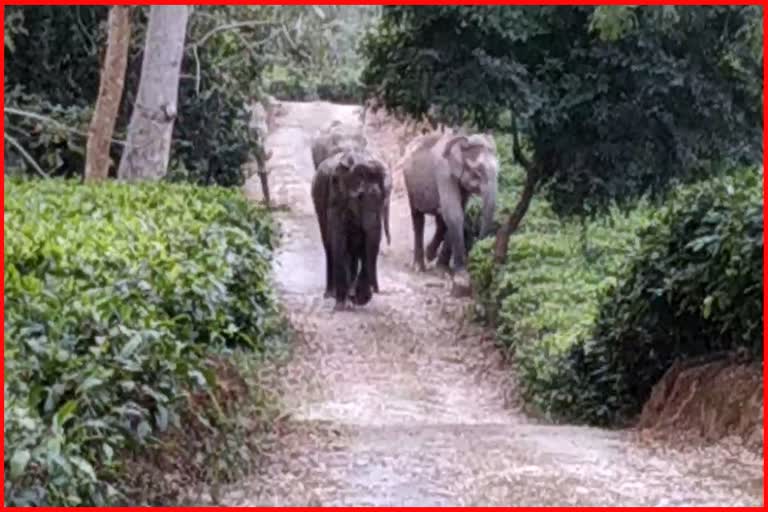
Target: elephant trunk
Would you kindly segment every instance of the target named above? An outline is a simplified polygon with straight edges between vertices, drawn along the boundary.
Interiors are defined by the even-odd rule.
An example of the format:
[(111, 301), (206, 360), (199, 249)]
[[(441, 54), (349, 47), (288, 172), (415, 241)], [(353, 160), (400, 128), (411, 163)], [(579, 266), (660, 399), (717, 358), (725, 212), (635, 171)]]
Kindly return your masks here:
[(488, 181), (488, 182), (482, 190), (482, 198), (483, 202), (482, 211), (482, 218), (480, 234), (481, 239), (490, 235), (493, 229), (496, 201), (497, 185), (494, 179)]
[(387, 240), (387, 245), (391, 245), (390, 230), (390, 221), (389, 223), (390, 215), (390, 199), (392, 195), (388, 194), (383, 204), (382, 211), (382, 220), (384, 232)]

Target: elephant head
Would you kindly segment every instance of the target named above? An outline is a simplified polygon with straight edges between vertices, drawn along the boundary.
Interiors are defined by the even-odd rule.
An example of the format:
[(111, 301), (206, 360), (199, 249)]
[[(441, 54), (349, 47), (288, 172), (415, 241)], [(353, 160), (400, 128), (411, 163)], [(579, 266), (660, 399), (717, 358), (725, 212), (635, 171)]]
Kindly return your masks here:
[(359, 149), (352, 149), (339, 154), (340, 156), (332, 178), (334, 190), (338, 195), (346, 200), (359, 201), (363, 200), (374, 201), (383, 200), (385, 191), (386, 179), (386, 169), (383, 163), (366, 152)]
[(327, 158), (339, 153), (343, 153), (354, 150), (364, 150), (367, 146), (367, 140), (359, 129), (343, 125), (340, 121), (336, 120), (321, 130), (314, 138), (312, 142), (311, 149), (314, 164), (317, 169), (321, 162)]
[(454, 135), (445, 144), (442, 156), (449, 162), (451, 175), (457, 179), (461, 188), (471, 193), (481, 195), (483, 202), (483, 209), (481, 231), (480, 237), (482, 238), (488, 235), (492, 229), (496, 201), (497, 185), (497, 178), (499, 166), (495, 142), (491, 136), (484, 134), (474, 134), (470, 135)]

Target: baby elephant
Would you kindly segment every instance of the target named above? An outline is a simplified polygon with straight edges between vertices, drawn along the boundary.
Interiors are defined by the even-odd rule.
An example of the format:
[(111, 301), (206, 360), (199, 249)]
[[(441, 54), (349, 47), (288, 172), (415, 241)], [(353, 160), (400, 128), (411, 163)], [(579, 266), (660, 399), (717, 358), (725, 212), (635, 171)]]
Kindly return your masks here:
[(321, 162), (313, 178), (311, 192), (326, 257), (326, 297), (336, 297), (335, 310), (345, 309), (348, 298), (356, 305), (365, 305), (371, 300), (373, 291), (378, 292), (377, 264), (382, 231), (381, 211), (385, 196), (385, 178), (388, 172), (383, 162), (364, 149), (353, 149), (334, 154)]
[[(367, 145), (367, 141), (360, 128), (344, 124), (338, 120), (334, 120), (316, 133), (311, 142), (311, 154), (316, 171), (323, 161), (336, 154), (356, 150), (371, 152)], [(385, 195), (381, 214), (384, 232), (389, 245), (391, 242), (389, 223), (390, 198), (392, 189), (392, 178), (387, 171), (385, 178), (384, 191)]]

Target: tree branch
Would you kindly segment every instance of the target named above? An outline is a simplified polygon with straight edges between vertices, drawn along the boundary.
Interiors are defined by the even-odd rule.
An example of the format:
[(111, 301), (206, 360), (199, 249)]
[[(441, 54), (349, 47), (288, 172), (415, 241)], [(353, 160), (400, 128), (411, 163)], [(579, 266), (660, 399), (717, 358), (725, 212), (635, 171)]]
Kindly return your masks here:
[(275, 23), (271, 21), (255, 20), (251, 21), (237, 22), (219, 26), (212, 29), (197, 41), (188, 45), (186, 49), (202, 46), (208, 39), (218, 32), (240, 28), (245, 27), (252, 27), (259, 26), (274, 25)]
[(47, 178), (51, 178), (48, 174), (44, 172), (37, 162), (32, 157), (22, 146), (19, 142), (6, 131), (4, 131), (4, 135), (5, 139), (9, 142), (18, 150), (21, 155), (41, 176)]
[(513, 156), (527, 172), (530, 172), (531, 166), (530, 162), (525, 156), (522, 151), (520, 143), (516, 117), (513, 115), (512, 119), (511, 124), (513, 139)]
[[(52, 118), (36, 113), (22, 110), (6, 106), (4, 109), (5, 113), (33, 119), (57, 126), (59, 128), (65, 131), (86, 137), (88, 137), (88, 133), (74, 129)], [(119, 140), (112, 138), (111, 142), (115, 144), (124, 146), (126, 141)]]

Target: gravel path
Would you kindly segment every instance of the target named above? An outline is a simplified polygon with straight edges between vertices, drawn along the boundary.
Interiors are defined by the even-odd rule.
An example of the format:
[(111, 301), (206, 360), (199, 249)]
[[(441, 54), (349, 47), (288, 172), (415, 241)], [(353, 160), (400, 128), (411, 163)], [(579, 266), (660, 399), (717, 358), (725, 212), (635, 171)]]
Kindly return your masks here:
[(290, 211), (278, 214), (284, 233), (275, 271), (280, 297), (302, 337), (289, 364), (280, 370), (279, 383), (289, 415), (259, 474), (222, 490), (221, 505), (252, 506), (350, 506), (679, 505), (762, 506), (762, 460), (736, 450), (722, 448), (671, 450), (641, 442), (631, 433), (582, 427), (539, 424), (522, 413), (514, 398), (514, 379), (487, 332), (462, 320), (468, 302), (448, 297), (446, 278), (434, 273), (418, 274), (409, 268), (412, 240), (408, 207), (398, 179), (392, 206), (392, 246), (384, 244), (379, 273), (382, 292), (363, 308), (332, 314), (332, 300), (323, 300), (324, 258), (309, 192), (313, 171), (309, 148), (310, 137), (316, 129), (334, 119), (350, 123), (358, 122), (358, 107), (319, 103), (284, 103), (286, 110), (267, 142), (274, 154), (270, 162), (272, 194), (276, 203), (290, 206)]

